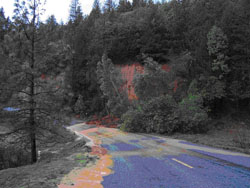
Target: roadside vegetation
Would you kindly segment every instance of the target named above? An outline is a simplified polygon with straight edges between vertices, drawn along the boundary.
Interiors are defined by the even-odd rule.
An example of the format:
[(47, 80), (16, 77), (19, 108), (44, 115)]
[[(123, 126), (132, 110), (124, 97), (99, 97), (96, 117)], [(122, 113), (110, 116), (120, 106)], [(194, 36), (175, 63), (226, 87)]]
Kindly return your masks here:
[[(111, 117), (120, 124), (120, 128), (125, 131), (151, 133), (170, 135), (205, 144), (201, 138), (210, 135), (219, 138), (223, 131), (228, 131), (229, 135), (233, 135), (228, 141), (234, 145), (228, 149), (235, 147), (248, 151), (250, 147), (249, 134), (250, 124), (247, 118), (250, 114), (250, 5), (249, 0), (174, 0), (155, 3), (150, 0), (121, 0), (116, 4), (111, 0), (106, 0), (103, 5), (98, 0), (94, 0), (93, 9), (89, 15), (85, 15), (82, 11), (78, 0), (73, 0), (70, 7), (69, 22), (60, 24), (52, 14), (44, 23), (39, 19), (44, 1), (34, 0), (15, 1), (15, 10), (12, 18), (5, 17), (4, 8), (0, 9), (0, 141), (0, 168), (8, 168), (36, 162), (38, 158), (38, 150), (42, 147), (48, 148), (52, 147), (53, 143), (70, 142), (72, 138), (66, 131), (64, 127), (70, 124), (69, 117), (89, 119), (94, 116), (97, 122), (107, 121), (102, 117)], [(10, 107), (18, 109), (14, 112), (6, 112), (5, 107)], [(107, 122), (113, 127), (113, 122)], [(137, 67), (136, 71), (130, 67)], [(226, 143), (222, 146), (227, 149)]]
[(90, 155), (91, 149), (85, 146), (85, 142), (81, 141), (75, 142), (76, 141), (56, 145), (52, 147), (47, 148), (48, 150), (43, 152), (38, 162), (32, 165), (28, 165), (16, 168), (11, 168), (0, 171), (0, 186), (8, 188), (28, 188), (32, 187), (47, 188), (55, 188), (60, 183), (62, 178), (72, 170), (75, 169), (82, 168), (93, 165), (98, 157)]

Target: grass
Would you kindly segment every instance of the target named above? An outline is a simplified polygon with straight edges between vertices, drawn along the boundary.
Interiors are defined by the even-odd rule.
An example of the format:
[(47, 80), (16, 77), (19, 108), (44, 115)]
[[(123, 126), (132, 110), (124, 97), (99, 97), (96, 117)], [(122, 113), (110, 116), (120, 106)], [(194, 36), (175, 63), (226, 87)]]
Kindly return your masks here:
[(76, 155), (75, 158), (77, 162), (83, 165), (85, 165), (88, 161), (88, 156), (84, 153), (80, 153)]

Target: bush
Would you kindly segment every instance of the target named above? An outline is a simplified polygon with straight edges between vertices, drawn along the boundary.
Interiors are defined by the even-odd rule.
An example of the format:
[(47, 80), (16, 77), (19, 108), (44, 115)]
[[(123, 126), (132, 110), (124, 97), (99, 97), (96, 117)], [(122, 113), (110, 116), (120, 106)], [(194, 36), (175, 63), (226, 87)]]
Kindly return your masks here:
[(148, 132), (146, 133), (154, 132), (163, 134), (164, 133), (172, 133), (177, 127), (176, 128), (177, 122), (177, 117), (175, 114), (176, 109), (177, 105), (171, 96), (165, 95), (167, 96), (163, 96), (155, 98), (154, 98), (147, 103), (142, 104), (142, 108), (140, 105), (137, 110), (131, 110), (124, 114), (122, 117), (123, 125), (122, 123), (121, 129), (125, 131), (134, 132)]
[(121, 118), (121, 119), (123, 123), (122, 124), (120, 129), (123, 131), (132, 132), (143, 132), (143, 124), (145, 123), (144, 120), (145, 118), (143, 113), (137, 110), (130, 110), (123, 114)]
[(161, 65), (156, 62), (151, 58), (146, 58), (144, 68), (144, 74), (138, 74), (135, 78), (133, 82), (135, 85), (135, 90), (136, 94), (139, 99), (140, 100), (147, 101), (160, 96), (167, 93), (172, 89), (172, 85), (171, 85), (173, 82), (174, 76), (172, 72), (167, 72), (163, 70)]
[(168, 95), (164, 95), (166, 96), (162, 96), (154, 98), (147, 103), (143, 106), (143, 112), (147, 118), (147, 123), (145, 124), (145, 128), (146, 132), (154, 132), (163, 134), (164, 133), (172, 133), (176, 128), (176, 123), (177, 117), (175, 113), (177, 105), (173, 98)]
[(194, 95), (190, 94), (189, 96), (185, 98), (179, 103), (177, 112), (176, 112), (178, 116), (178, 132), (186, 133), (187, 132), (194, 132), (194, 133), (207, 131), (208, 116), (206, 111), (203, 107), (203, 100), (201, 96), (199, 95)]
[(183, 99), (178, 105), (175, 101), (171, 96), (167, 95), (159, 97), (154, 98), (147, 103), (142, 104), (142, 108), (140, 105), (137, 110), (130, 110), (122, 116), (123, 123), (121, 127), (122, 131), (135, 132), (144, 132), (151, 133), (151, 132), (163, 134), (170, 134), (176, 132), (183, 132), (181, 133), (191, 132), (195, 133), (199, 132), (203, 132), (207, 130), (208, 116), (206, 111), (202, 105), (203, 101), (201, 95), (192, 95), (190, 94), (187, 98)]

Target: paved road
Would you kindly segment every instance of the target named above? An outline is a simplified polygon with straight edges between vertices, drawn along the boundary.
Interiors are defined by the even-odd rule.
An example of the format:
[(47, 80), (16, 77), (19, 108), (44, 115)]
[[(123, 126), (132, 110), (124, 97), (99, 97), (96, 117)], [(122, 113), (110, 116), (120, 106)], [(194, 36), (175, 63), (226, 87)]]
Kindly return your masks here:
[(92, 147), (92, 154), (101, 157), (97, 164), (91, 167), (74, 171), (66, 177), (71, 180), (71, 185), (64, 182), (57, 187), (62, 188), (70, 188), (74, 187), (81, 188), (166, 188), (175, 188), (179, 187), (190, 188), (219, 188), (223, 187), (227, 188), (232, 187), (236, 188), (245, 187), (250, 187), (250, 155), (226, 151), (203, 146), (199, 146), (183, 141), (172, 139), (166, 137), (152, 136), (144, 134), (138, 134), (124, 133), (116, 129), (102, 128), (94, 128), (86, 129), (87, 124), (79, 124), (71, 127), (72, 130), (78, 132), (78, 134), (88, 140), (88, 145)]

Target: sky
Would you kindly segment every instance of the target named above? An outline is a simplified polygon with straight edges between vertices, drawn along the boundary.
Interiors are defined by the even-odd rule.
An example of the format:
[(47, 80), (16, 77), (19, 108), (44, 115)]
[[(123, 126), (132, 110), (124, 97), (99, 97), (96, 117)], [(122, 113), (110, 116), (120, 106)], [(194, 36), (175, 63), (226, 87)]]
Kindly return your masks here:
[[(62, 20), (64, 23), (68, 21), (69, 13), (69, 9), (71, 2), (71, 0), (47, 0), (47, 2), (45, 6), (46, 11), (41, 20), (44, 21), (50, 16), (48, 15), (55, 15), (56, 19), (59, 24)], [(11, 18), (13, 16), (14, 4), (15, 0), (0, 0), (0, 7), (3, 7), (5, 12), (6, 17), (8, 16)], [(81, 4), (82, 8), (84, 14), (89, 14), (92, 8), (92, 7), (94, 0), (79, 0), (80, 4)], [(104, 0), (100, 0), (101, 3)], [(21, 3), (22, 0), (20, 0)]]

